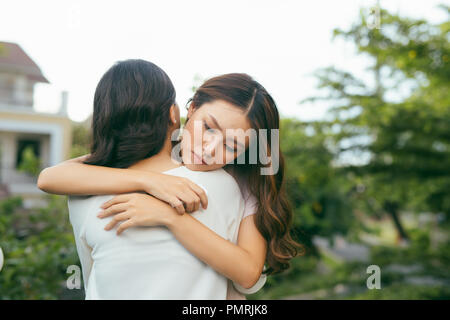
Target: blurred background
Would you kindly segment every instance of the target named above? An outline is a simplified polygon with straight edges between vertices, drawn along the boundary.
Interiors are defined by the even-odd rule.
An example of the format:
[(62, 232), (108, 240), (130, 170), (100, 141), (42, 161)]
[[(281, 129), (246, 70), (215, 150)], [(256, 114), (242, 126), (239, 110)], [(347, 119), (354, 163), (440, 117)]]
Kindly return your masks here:
[[(67, 210), (66, 197), (46, 195), (36, 187), (36, 177), (43, 168), (89, 152), (90, 128), (93, 94), (101, 75), (116, 61), (139, 57), (154, 62), (166, 71), (176, 85), (178, 102), (182, 107), (204, 79), (223, 73), (244, 72), (254, 77), (273, 95), (282, 116), (280, 138), (287, 165), (286, 187), (294, 212), (293, 236), (307, 247), (306, 254), (292, 260), (291, 268), (281, 274), (270, 276), (264, 288), (247, 299), (450, 299), (450, 66), (449, 1), (356, 1), (272, 1), (149, 1), (144, 3), (136, 1), (16, 1), (3, 4), (0, 28), (0, 299), (84, 299), (83, 289), (67, 289), (68, 267), (79, 263)], [(379, 266), (381, 288), (369, 289), (367, 279), (371, 276), (368, 267)]]

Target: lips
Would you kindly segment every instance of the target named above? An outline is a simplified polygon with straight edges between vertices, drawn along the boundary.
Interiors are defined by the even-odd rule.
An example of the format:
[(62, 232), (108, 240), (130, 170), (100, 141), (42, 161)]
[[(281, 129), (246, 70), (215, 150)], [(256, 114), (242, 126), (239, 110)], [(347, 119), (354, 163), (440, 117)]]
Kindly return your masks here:
[(200, 161), (202, 163), (200, 164), (206, 165), (208, 164), (204, 161), (203, 160), (202, 158), (193, 152), (192, 153), (194, 157), (194, 164), (199, 164)]

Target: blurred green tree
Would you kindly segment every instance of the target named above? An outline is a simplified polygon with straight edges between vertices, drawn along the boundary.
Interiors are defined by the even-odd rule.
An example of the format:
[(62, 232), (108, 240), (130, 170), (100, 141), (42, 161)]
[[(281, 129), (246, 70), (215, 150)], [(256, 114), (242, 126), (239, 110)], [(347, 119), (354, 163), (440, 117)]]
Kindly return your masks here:
[[(302, 102), (321, 100), (334, 101), (330, 113), (333, 119), (327, 122), (333, 141), (342, 172), (351, 172), (361, 179), (360, 186), (367, 192), (367, 196), (355, 197), (367, 204), (375, 211), (388, 213), (392, 218), (400, 239), (407, 239), (408, 235), (402, 225), (399, 212), (406, 209), (428, 210), (450, 214), (450, 92), (448, 88), (450, 69), (449, 20), (435, 26), (426, 21), (400, 17), (381, 10), (380, 29), (368, 27), (368, 18), (361, 9), (360, 19), (347, 31), (336, 29), (333, 35), (353, 42), (358, 53), (366, 56), (372, 64), (364, 78), (360, 78), (349, 72), (330, 67), (317, 71), (319, 86), (327, 95), (308, 98)], [(363, 163), (353, 163), (348, 159), (366, 159)], [(449, 14), (449, 6), (442, 7)]]
[(280, 131), (280, 141), (286, 164), (286, 188), (294, 213), (294, 233), (313, 255), (317, 253), (312, 242), (312, 236), (317, 235), (328, 237), (331, 241), (334, 234), (347, 234), (351, 231), (357, 229), (358, 222), (353, 215), (352, 209), (347, 195), (351, 186), (343, 176), (339, 174), (333, 164), (334, 156), (328, 145), (330, 134), (325, 131), (327, 127), (318, 122), (308, 123), (293, 119), (282, 119)]
[(91, 135), (90, 128), (86, 127), (86, 125), (82, 123), (72, 123), (72, 142), (70, 158), (78, 157), (90, 153), (90, 143)]

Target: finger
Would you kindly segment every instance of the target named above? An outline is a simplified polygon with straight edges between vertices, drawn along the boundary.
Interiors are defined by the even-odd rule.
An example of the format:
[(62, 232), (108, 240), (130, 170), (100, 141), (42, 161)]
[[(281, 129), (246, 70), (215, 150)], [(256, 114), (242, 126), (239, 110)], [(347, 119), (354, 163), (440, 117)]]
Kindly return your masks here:
[(120, 204), (115, 204), (104, 210), (97, 215), (100, 218), (104, 218), (110, 216), (114, 214), (120, 213), (126, 211), (128, 207), (128, 203), (118, 203)]
[(129, 196), (128, 194), (124, 194), (122, 195), (118, 195), (102, 204), (101, 207), (103, 209), (105, 209), (111, 206), (112, 205), (119, 203), (126, 202), (129, 200)]
[(132, 219), (130, 219), (126, 221), (122, 223), (121, 223), (116, 232), (117, 235), (119, 235), (126, 229), (130, 227), (133, 227), (135, 223), (134, 222)]
[(193, 207), (194, 207), (192, 211), (193, 212), (198, 211), (200, 207), (200, 203), (201, 201), (197, 194), (193, 193), (194, 198), (193, 201)]
[(182, 201), (176, 197), (173, 197), (169, 202), (169, 204), (177, 210), (178, 214), (183, 214), (185, 213), (185, 209)]
[(192, 182), (190, 182), (189, 185), (191, 189), (195, 192), (200, 199), (201, 203), (203, 208), (206, 209), (208, 204), (208, 199), (205, 190), (196, 184)]
[(193, 212), (197, 211), (198, 209), (199, 211), (200, 205), (200, 198), (197, 198), (194, 203), (194, 208)]
[(198, 210), (200, 206), (201, 199), (200, 198), (194, 191), (190, 190), (189, 192), (191, 197), (192, 210), (188, 211), (190, 212), (194, 212)]
[(112, 220), (106, 225), (104, 229), (106, 230), (110, 230), (110, 229), (114, 228), (115, 225), (121, 221), (122, 221), (126, 220), (130, 218), (130, 215), (126, 212), (119, 214), (114, 216)]
[(196, 200), (200, 200), (198, 196), (191, 190), (189, 189), (179, 195), (180, 199), (184, 202), (186, 210), (186, 212), (191, 212), (195, 211), (195, 206)]
[(195, 211), (195, 202), (198, 197), (189, 187), (187, 184), (185, 187), (177, 192), (176, 196), (183, 202), (184, 206), (186, 212), (191, 212)]
[(192, 201), (187, 201), (189, 202), (184, 202), (186, 212), (191, 213), (189, 212), (193, 212), (194, 208), (193, 203)]

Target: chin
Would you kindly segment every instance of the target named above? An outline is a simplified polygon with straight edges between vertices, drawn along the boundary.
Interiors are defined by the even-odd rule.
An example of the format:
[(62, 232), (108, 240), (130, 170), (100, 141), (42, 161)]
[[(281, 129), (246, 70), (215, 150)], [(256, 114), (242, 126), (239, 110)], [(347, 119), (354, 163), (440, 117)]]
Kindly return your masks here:
[(203, 168), (204, 166), (202, 165), (188, 164), (184, 164), (184, 166), (188, 169), (192, 171), (207, 171)]
[(218, 169), (223, 167), (223, 165), (212, 164), (212, 165), (194, 164), (185, 164), (185, 167), (192, 171), (210, 171)]

